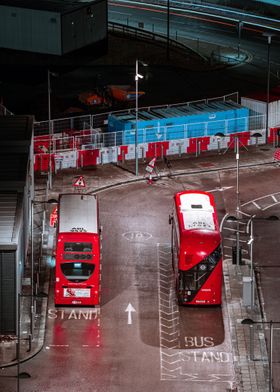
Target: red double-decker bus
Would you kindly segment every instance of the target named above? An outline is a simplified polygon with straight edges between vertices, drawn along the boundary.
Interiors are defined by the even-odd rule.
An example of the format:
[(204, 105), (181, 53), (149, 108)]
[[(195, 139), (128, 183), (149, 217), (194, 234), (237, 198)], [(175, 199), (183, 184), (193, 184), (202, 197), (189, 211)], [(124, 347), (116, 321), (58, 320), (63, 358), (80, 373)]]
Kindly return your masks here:
[(172, 257), (173, 269), (175, 274), (177, 298), (180, 305), (217, 305), (221, 304), (222, 289), (222, 261), (221, 238), (214, 198), (211, 194), (203, 191), (195, 190), (178, 192), (174, 197), (174, 210), (171, 218), (172, 228)]
[(55, 295), (54, 297), (55, 305), (69, 305), (90, 306), (99, 304), (100, 288), (100, 231), (98, 209), (98, 203), (95, 195), (72, 194), (61, 194), (59, 198), (58, 211), (57, 241), (56, 254), (55, 283)]

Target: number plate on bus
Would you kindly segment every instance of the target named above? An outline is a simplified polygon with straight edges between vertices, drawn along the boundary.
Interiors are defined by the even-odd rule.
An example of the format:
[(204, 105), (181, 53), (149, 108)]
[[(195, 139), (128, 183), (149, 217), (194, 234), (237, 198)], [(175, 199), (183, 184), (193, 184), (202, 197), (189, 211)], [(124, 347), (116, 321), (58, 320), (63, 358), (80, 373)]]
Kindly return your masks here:
[(64, 293), (63, 291), (64, 297), (76, 297), (89, 298), (90, 296), (90, 289), (86, 288), (84, 289), (80, 288), (64, 288)]

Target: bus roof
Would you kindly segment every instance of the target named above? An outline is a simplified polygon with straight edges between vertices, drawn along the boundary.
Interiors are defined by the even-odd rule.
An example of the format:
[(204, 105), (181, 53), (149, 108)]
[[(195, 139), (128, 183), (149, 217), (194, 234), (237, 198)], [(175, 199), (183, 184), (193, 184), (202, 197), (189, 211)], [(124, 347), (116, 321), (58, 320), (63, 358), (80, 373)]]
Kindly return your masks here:
[(177, 211), (180, 224), (182, 230), (188, 230), (201, 229), (213, 231), (219, 231), (216, 220), (215, 213), (214, 199), (212, 195), (206, 192), (200, 191), (186, 191), (175, 194), (175, 198), (177, 207)]
[(59, 200), (59, 215), (58, 213), (59, 224), (58, 226), (59, 232), (72, 232), (77, 231), (81, 232), (96, 233), (98, 232), (98, 221), (97, 200), (95, 195), (69, 194), (61, 194)]

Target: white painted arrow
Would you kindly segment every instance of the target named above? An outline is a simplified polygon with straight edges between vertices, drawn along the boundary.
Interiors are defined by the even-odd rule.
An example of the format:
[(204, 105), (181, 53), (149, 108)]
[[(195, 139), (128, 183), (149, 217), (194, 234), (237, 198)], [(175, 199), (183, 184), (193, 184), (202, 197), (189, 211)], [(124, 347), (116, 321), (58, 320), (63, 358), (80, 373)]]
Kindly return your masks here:
[(129, 303), (125, 311), (126, 312), (128, 312), (128, 324), (132, 324), (132, 318), (131, 314), (132, 312), (136, 312), (136, 311), (132, 305), (130, 304), (132, 303)]

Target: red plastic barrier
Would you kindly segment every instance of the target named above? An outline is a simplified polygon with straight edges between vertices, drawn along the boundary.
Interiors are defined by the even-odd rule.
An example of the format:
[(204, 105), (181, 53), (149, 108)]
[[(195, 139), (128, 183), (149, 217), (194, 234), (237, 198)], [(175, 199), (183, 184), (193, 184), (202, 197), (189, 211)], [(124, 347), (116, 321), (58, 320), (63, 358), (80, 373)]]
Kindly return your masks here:
[(122, 161), (123, 154), (125, 158), (125, 156), (128, 152), (128, 146), (120, 146), (120, 150), (119, 148), (120, 153), (118, 155), (118, 161)]
[(250, 144), (248, 143), (251, 137), (249, 130), (248, 132), (245, 132), (233, 134), (230, 135), (230, 141), (228, 145), (229, 150), (230, 149), (234, 149), (235, 147), (235, 141), (234, 141), (236, 137), (238, 137), (240, 142), (245, 146), (247, 146)]
[[(210, 143), (210, 138), (208, 135), (207, 137), (199, 138), (190, 138), (189, 141), (189, 145), (186, 152), (190, 154), (194, 154), (198, 152), (198, 144), (200, 141), (200, 152), (207, 151)], [(184, 153), (184, 151), (181, 152)]]
[(146, 158), (159, 157), (163, 156), (161, 155), (166, 155), (166, 151), (167, 151), (169, 147), (169, 142), (167, 141), (163, 141), (165, 142), (161, 142), (149, 143), (148, 145), (148, 149), (146, 154)]
[(49, 150), (50, 145), (50, 141), (48, 137), (49, 136), (43, 136), (45, 137), (40, 136), (42, 137), (38, 137), (34, 138), (34, 151), (35, 155), (37, 152), (38, 154), (43, 153), (47, 153)]
[(278, 144), (279, 144), (280, 138), (280, 127), (273, 127), (275, 128), (270, 128), (268, 138), (268, 143), (274, 144), (272, 143), (276, 142)]
[[(42, 173), (46, 173), (50, 170), (49, 165), (50, 154), (36, 154), (35, 156), (34, 171), (37, 172)], [(52, 164), (52, 171), (53, 173), (55, 169), (54, 154), (51, 154)]]
[(96, 149), (92, 150), (79, 150), (78, 153), (78, 163), (79, 167), (86, 167), (93, 166), (97, 165), (97, 160), (99, 157), (100, 153), (99, 149)]

